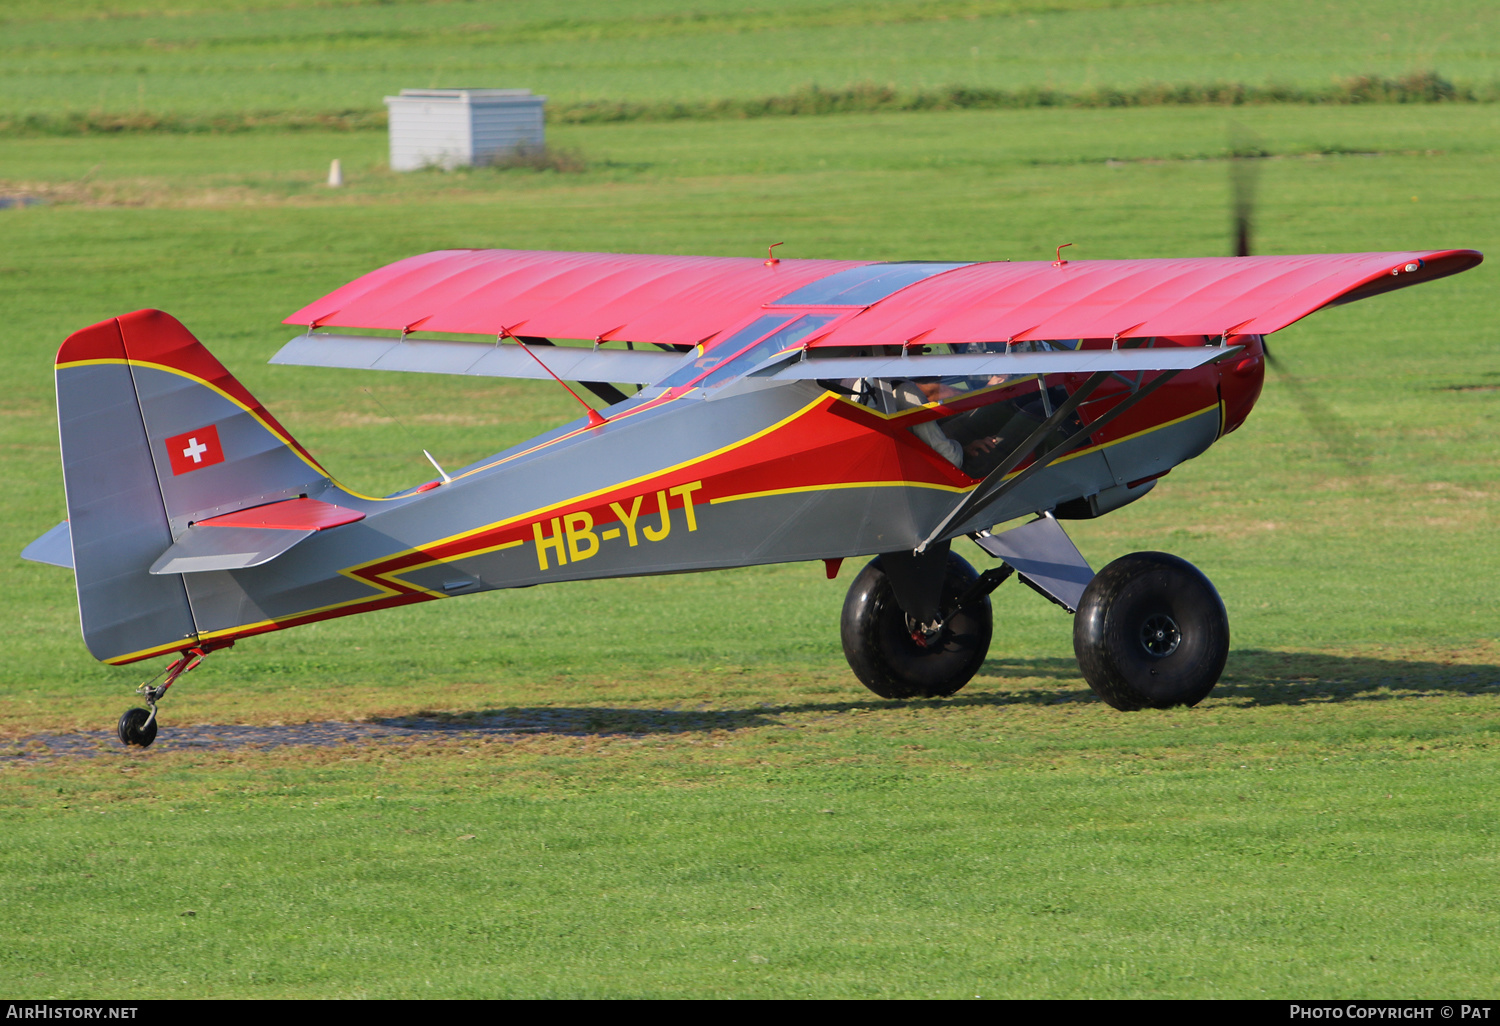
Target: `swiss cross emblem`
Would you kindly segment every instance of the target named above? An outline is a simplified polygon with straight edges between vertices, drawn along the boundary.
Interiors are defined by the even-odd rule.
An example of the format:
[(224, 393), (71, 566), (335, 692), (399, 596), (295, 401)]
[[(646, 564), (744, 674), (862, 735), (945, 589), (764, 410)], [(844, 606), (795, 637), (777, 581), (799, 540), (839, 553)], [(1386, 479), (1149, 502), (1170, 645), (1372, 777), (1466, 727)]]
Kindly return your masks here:
[(175, 476), (225, 461), (216, 426), (210, 425), (199, 429), (168, 438), (164, 444)]

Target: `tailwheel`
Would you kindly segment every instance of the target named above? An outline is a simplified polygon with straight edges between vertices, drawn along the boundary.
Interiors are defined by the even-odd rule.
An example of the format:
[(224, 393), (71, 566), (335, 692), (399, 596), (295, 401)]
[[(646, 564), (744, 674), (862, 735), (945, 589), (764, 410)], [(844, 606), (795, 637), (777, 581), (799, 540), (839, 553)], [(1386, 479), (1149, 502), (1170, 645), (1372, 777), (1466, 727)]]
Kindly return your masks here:
[(858, 679), (875, 694), (888, 699), (947, 697), (963, 688), (983, 664), (992, 636), (992, 615), (988, 593), (994, 585), (981, 580), (969, 563), (952, 552), (947, 554), (941, 601), (945, 616), (935, 624), (922, 624), (909, 617), (897, 603), (895, 592), (879, 558), (871, 561), (857, 576), (846, 597), (841, 618), (841, 637), (845, 656)]
[(149, 747), (155, 740), (157, 733), (157, 726), (154, 714), (151, 710), (136, 707), (127, 710), (120, 718), (117, 729), (118, 737), (123, 744), (133, 747)]
[(133, 708), (122, 714), (117, 726), (117, 734), (121, 742), (127, 746), (146, 748), (153, 743), (157, 735), (157, 704), (179, 677), (200, 665), (206, 655), (205, 647), (195, 647), (184, 651), (164, 672), (166, 677), (161, 684), (153, 686), (153, 681), (142, 684), (136, 689), (146, 702), (149, 709)]
[(1195, 705), (1212, 691), (1224, 669), (1229, 647), (1229, 625), (1224, 605), (1209, 579), (1184, 559), (1162, 552), (1138, 552), (1116, 559), (1097, 574), (1084, 591), (1074, 622), (1074, 649), (1085, 680), (1102, 700), (1121, 711)]

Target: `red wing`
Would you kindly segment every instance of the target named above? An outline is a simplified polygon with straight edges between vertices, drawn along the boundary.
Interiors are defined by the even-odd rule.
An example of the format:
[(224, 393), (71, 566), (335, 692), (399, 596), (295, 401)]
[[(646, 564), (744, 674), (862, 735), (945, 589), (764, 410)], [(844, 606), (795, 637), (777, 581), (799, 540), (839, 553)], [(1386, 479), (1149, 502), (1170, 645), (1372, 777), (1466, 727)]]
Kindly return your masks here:
[(811, 344), (816, 347), (898, 344), (914, 339), (926, 344), (984, 341), (1240, 334), (1269, 334), (1325, 306), (1458, 273), (1481, 262), (1482, 254), (1469, 250), (1422, 252), (1068, 262), (1060, 266), (1042, 262), (973, 264), (918, 283), (893, 295)]
[(502, 331), (553, 338), (609, 339), (693, 345), (754, 315), (761, 307), (813, 281), (869, 262), (816, 260), (664, 256), (494, 250), (439, 251), (406, 259), (365, 275), (289, 316), (288, 324), (495, 335)]
[[(1481, 262), (1482, 255), (1472, 250), (1248, 257), (917, 265), (841, 261), (537, 252), (463, 249), (408, 258), (366, 275), (286, 318), (290, 324), (494, 335), (503, 331), (518, 335), (694, 344), (741, 323), (781, 301), (865, 310), (809, 344), (816, 347), (1016, 340), (1243, 334), (1269, 334), (1322, 307), (1457, 273)], [(839, 291), (831, 285), (870, 278), (879, 287)], [(797, 291), (828, 278), (830, 287)]]

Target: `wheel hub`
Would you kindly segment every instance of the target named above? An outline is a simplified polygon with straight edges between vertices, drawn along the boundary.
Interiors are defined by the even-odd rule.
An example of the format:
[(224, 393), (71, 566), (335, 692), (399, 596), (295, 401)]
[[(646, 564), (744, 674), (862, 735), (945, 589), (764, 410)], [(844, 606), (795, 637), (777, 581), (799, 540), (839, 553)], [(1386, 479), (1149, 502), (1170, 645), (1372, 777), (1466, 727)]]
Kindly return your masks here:
[(908, 614), (905, 616), (907, 629), (914, 643), (920, 648), (926, 649), (936, 647), (943, 637), (945, 622), (940, 620), (929, 623), (921, 623)]
[(1181, 642), (1181, 635), (1177, 623), (1167, 614), (1153, 614), (1143, 622), (1140, 632), (1140, 641), (1147, 653), (1158, 658), (1169, 656), (1176, 651)]

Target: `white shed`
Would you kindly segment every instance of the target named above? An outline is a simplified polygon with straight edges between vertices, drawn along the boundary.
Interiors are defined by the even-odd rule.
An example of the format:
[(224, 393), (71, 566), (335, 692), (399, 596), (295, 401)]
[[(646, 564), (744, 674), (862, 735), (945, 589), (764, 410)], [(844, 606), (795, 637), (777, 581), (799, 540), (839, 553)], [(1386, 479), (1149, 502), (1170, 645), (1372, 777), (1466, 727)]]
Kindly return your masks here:
[(394, 171), (409, 171), (431, 166), (452, 167), (487, 163), (517, 152), (540, 150), (544, 145), (544, 106), (546, 97), (532, 95), (528, 89), (403, 89), (400, 95), (383, 98), (389, 110), (390, 166)]

